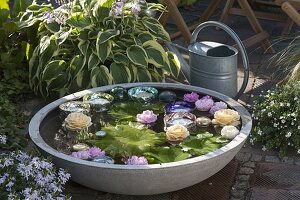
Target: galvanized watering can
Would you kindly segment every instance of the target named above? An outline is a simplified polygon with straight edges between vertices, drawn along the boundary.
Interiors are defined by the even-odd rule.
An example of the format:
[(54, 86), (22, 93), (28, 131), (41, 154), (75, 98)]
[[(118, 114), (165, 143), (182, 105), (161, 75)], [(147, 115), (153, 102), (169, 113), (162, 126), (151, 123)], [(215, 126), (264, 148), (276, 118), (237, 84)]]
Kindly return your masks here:
[[(214, 21), (208, 21), (199, 25), (192, 34), (192, 38), (190, 44), (187, 49), (179, 45), (171, 43), (166, 43), (167, 47), (177, 55), (182, 65), (182, 71), (189, 81), (191, 85), (197, 86), (217, 91), (235, 99), (238, 99), (243, 93), (247, 85), (249, 77), (249, 63), (247, 54), (243, 44), (235, 32), (225, 24)], [(221, 28), (233, 38), (241, 51), (244, 69), (244, 79), (241, 88), (237, 92), (237, 62), (238, 50), (234, 47), (219, 43), (207, 41), (196, 42), (199, 33), (204, 27), (213, 26)], [(186, 63), (184, 59), (174, 46), (189, 52), (189, 67)]]

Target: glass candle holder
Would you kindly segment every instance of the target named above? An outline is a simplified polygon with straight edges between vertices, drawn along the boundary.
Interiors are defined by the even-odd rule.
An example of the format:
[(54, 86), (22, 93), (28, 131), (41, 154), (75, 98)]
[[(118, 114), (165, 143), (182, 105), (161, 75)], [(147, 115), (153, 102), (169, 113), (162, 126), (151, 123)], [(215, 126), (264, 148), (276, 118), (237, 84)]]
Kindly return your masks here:
[(185, 112), (189, 112), (193, 111), (195, 107), (194, 106), (192, 103), (190, 103), (183, 101), (175, 101), (177, 102), (173, 102), (166, 105), (165, 108), (166, 113), (172, 113)]
[(183, 126), (190, 130), (194, 129), (196, 125), (196, 117), (194, 114), (187, 112), (180, 112), (178, 113), (173, 113), (165, 115), (164, 120), (165, 129), (166, 131), (168, 127), (178, 124)]
[(112, 102), (113, 102), (114, 98), (112, 95), (105, 93), (101, 93), (102, 92), (98, 93), (94, 93), (88, 94), (83, 97), (83, 101), (89, 103), (91, 107), (94, 112), (100, 112), (107, 111)]
[(128, 95), (131, 99), (144, 103), (149, 103), (153, 101), (153, 100), (157, 98), (158, 90), (152, 87), (135, 87), (128, 90)]
[(79, 101), (68, 101), (70, 102), (66, 102), (60, 105), (59, 104), (60, 115), (61, 119), (65, 119), (70, 113), (77, 112), (82, 113), (88, 115), (90, 111), (90, 105), (87, 103), (86, 103)]

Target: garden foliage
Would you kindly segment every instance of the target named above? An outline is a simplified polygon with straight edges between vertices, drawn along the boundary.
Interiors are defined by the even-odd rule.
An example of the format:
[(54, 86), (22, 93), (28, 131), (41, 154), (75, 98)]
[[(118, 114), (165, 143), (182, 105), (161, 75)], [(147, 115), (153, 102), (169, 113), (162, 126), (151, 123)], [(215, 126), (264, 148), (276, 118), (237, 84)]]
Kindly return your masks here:
[(278, 149), (281, 157), (284, 156), (289, 148), (300, 154), (300, 100), (299, 102), (300, 94), (300, 81), (278, 87), (274, 90), (268, 92), (265, 96), (261, 96), (255, 103), (253, 108), (254, 110), (253, 116), (256, 121), (256, 125), (252, 135), (251, 142), (258, 142), (263, 144), (263, 150), (272, 149)]
[(30, 72), (29, 71), (30, 85), (35, 93), (46, 97), (54, 95), (62, 95), (86, 88), (106, 85), (115, 83), (157, 81), (164, 81), (165, 75), (178, 76), (179, 72), (179, 63), (175, 55), (170, 52), (166, 52), (158, 41), (170, 40), (168, 34), (157, 20), (151, 16), (154, 11), (164, 9), (160, 4), (147, 3), (143, 0), (130, 0), (124, 1), (104, 0), (74, 0), (55, 9), (50, 4), (33, 4), (27, 8), (27, 11), (21, 16), (18, 24), (20, 28), (34, 27), (38, 24), (37, 34), (40, 42), (34, 50), (29, 62)]

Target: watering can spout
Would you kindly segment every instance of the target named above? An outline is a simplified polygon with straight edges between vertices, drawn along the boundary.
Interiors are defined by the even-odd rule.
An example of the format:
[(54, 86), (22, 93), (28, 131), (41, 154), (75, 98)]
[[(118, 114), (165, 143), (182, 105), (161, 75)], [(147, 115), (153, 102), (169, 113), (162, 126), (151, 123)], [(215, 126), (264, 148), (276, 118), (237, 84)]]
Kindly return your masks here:
[[(241, 41), (234, 31), (223, 23), (213, 21), (209, 21), (201, 24), (197, 27), (193, 33), (190, 45), (186, 48), (179, 45), (168, 42), (166, 45), (168, 49), (176, 54), (182, 66), (182, 72), (191, 85), (202, 87), (220, 92), (237, 100), (243, 93), (247, 86), (249, 77), (249, 63), (245, 48)], [(204, 28), (210, 26), (215, 26), (221, 28), (231, 36), (235, 41), (240, 49), (243, 61), (244, 71), (244, 79), (241, 87), (237, 92), (237, 60), (238, 50), (234, 47), (219, 43), (208, 41), (196, 42), (199, 32)], [(189, 52), (189, 65), (185, 60), (177, 49), (177, 48)]]

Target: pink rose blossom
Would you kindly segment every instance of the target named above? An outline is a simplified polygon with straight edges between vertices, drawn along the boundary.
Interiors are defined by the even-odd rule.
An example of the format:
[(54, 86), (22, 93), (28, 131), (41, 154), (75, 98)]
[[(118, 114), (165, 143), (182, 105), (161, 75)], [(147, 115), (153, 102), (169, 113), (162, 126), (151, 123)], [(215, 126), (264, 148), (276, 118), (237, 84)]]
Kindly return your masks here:
[(197, 93), (193, 92), (192, 93), (188, 93), (184, 95), (184, 101), (192, 103), (196, 102), (199, 98), (199, 95)]
[(94, 158), (97, 157), (105, 156), (105, 152), (103, 151), (99, 148), (95, 147), (91, 147), (88, 151), (89, 151), (90, 157)]
[(145, 124), (149, 124), (155, 122), (157, 119), (157, 115), (154, 114), (153, 111), (147, 110), (145, 112), (144, 110), (142, 114), (137, 114), (136, 118), (138, 122)]
[(86, 160), (89, 158), (90, 154), (88, 150), (82, 150), (84, 151), (72, 152), (71, 156), (77, 158), (81, 159)]

